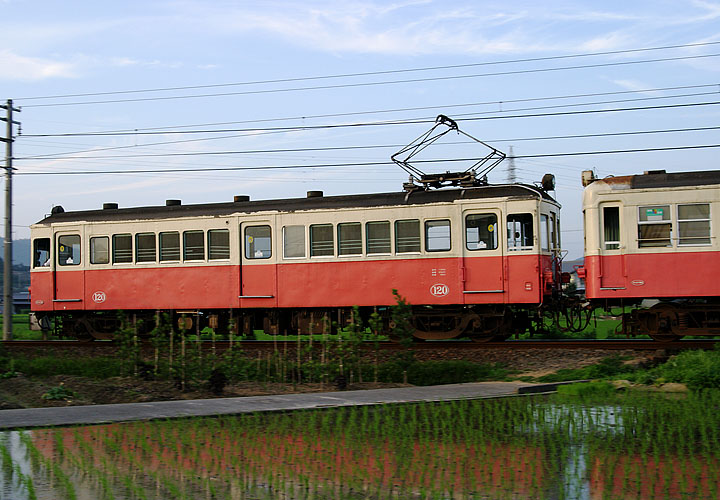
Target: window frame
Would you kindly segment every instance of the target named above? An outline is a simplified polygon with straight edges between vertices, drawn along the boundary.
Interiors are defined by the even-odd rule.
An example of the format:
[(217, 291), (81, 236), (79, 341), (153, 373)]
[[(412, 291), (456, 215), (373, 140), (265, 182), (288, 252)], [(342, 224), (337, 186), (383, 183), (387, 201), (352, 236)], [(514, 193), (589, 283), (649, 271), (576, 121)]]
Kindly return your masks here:
[[(205, 238), (205, 230), (187, 230), (182, 232), (182, 258), (183, 262), (202, 262), (206, 260)], [(202, 256), (199, 258), (188, 258), (188, 250), (187, 239), (188, 235), (196, 235), (200, 233), (200, 240), (202, 243)], [(197, 251), (193, 246), (192, 248), (193, 253)]]
[[(365, 249), (366, 255), (392, 255), (393, 249), (393, 225), (390, 220), (381, 220), (379, 221), (367, 221), (365, 224)], [(388, 235), (387, 242), (387, 251), (379, 252), (371, 251), (370, 245), (371, 243), (369, 225), (375, 225), (382, 224), (387, 225), (387, 231)]]
[[(246, 225), (243, 229), (243, 251), (244, 259), (249, 260), (264, 260), (272, 258), (273, 254), (272, 241), (272, 227), (268, 224), (258, 224), (254, 225)], [(249, 251), (248, 242), (254, 245), (254, 239), (259, 236), (253, 235), (248, 235), (248, 232), (260, 228), (267, 229), (267, 231), (269, 242), (268, 255), (263, 254), (259, 256), (255, 255), (258, 251), (262, 252), (262, 250), (254, 251), (253, 255), (249, 255)], [(252, 237), (253, 241), (248, 241), (248, 237)]]
[[(422, 253), (422, 243), (423, 239), (421, 226), (420, 219), (399, 219), (394, 221), (395, 249), (395, 254), (418, 254)], [(415, 223), (415, 227), (417, 228), (417, 250), (409, 250), (405, 251), (400, 249), (401, 242), (399, 237), (398, 224), (409, 223)]]
[[(677, 246), (682, 247), (712, 246), (712, 205), (709, 203), (677, 203), (675, 212), (677, 224)], [(681, 224), (693, 223), (691, 222), (707, 222), (707, 236), (690, 236), (683, 237), (681, 233)], [(685, 219), (680, 219), (680, 207), (693, 206), (707, 206), (707, 218)], [(707, 240), (707, 242), (691, 243), (683, 242), (683, 239), (688, 240)]]
[[(517, 212), (515, 213), (510, 213), (506, 215), (505, 223), (506, 231), (511, 228), (509, 226), (510, 223), (519, 224), (521, 229), (530, 228), (531, 232), (529, 236), (526, 235), (521, 231), (518, 239), (513, 232), (512, 239), (508, 233), (506, 236), (507, 251), (510, 252), (533, 251), (535, 247), (536, 236), (535, 231), (536, 218), (534, 214), (530, 212)], [(510, 241), (519, 241), (522, 243), (525, 240), (530, 239), (530, 245), (510, 245)], [(520, 220), (515, 220), (521, 216), (530, 216), (530, 223), (524, 222)]]
[[(290, 224), (282, 227), (283, 249), (283, 259), (289, 260), (296, 259), (303, 259), (307, 258), (307, 249), (306, 230), (306, 226), (301, 224)], [(286, 230), (291, 229), (302, 228), (302, 237), (300, 240), (302, 243), (302, 255), (295, 255), (291, 256), (287, 255), (288, 246), (287, 245), (287, 236)]]
[[(497, 250), (499, 247), (499, 241), (497, 228), (500, 218), (496, 212), (475, 212), (466, 214), (463, 222), (464, 226), (465, 246), (466, 250), (474, 252), (475, 251), (488, 251)], [(480, 238), (480, 226), (470, 227), (468, 225), (468, 219), (472, 217), (476, 217), (480, 218), (493, 217), (495, 221), (492, 225), (494, 230), (486, 232), (495, 234), (493, 240), (494, 246), (480, 247), (478, 243), (486, 241)], [(477, 248), (470, 248), (469, 244), (470, 242), (468, 235), (468, 229), (473, 229), (478, 228)]]
[[(312, 224), (309, 226), (310, 258), (320, 258), (335, 257), (335, 237), (334, 224), (330, 223), (323, 223), (319, 224)], [(316, 253), (317, 250), (313, 248), (314, 239), (313, 234), (316, 229), (326, 229), (329, 228), (328, 234), (332, 237), (328, 244), (327, 240), (319, 242), (326, 244), (324, 246), (330, 249), (330, 253)], [(321, 249), (325, 251), (325, 248)]]
[[(355, 257), (363, 255), (363, 224), (360, 222), (343, 222), (336, 225), (337, 247), (337, 256), (342, 258), (345, 257)], [(359, 231), (359, 240), (349, 240), (353, 242), (349, 244), (353, 249), (357, 249), (357, 252), (349, 253), (343, 251), (343, 241), (341, 236), (343, 228), (348, 228), (351, 227)], [(346, 239), (346, 251), (348, 244)]]
[[(82, 239), (80, 234), (62, 234), (57, 236), (57, 262), (59, 266), (66, 267), (79, 266), (82, 261)], [(68, 244), (60, 241), (66, 238), (77, 238), (77, 242), (78, 250), (77, 255), (78, 259), (75, 263), (75, 244), (71, 242), (70, 246), (72, 253), (66, 257), (64, 261), (60, 261), (66, 253), (61, 250), (63, 246)], [(66, 263), (69, 258), (73, 258), (72, 263)]]
[[(207, 230), (207, 259), (210, 261), (229, 261), (231, 257), (231, 253), (230, 232), (228, 228), (219, 228), (215, 229), (211, 229)], [(214, 256), (214, 252), (217, 253), (217, 243), (213, 244), (212, 240), (212, 235), (216, 235), (219, 234), (225, 234), (227, 241), (227, 248), (225, 251), (224, 244), (219, 251), (221, 257)], [(213, 250), (214, 246), (216, 250)]]
[[(637, 205), (637, 242), (638, 248), (671, 248), (675, 247), (673, 234), (675, 228), (673, 218), (672, 204), (651, 204), (647, 205)], [(646, 228), (653, 226), (665, 226), (669, 227), (669, 233), (667, 237), (659, 238), (641, 238), (641, 228)], [(656, 209), (658, 208), (667, 209), (668, 217), (666, 220), (664, 217), (664, 211), (661, 220), (641, 220), (641, 214), (642, 210), (646, 210), (646, 219), (648, 209)], [(668, 244), (661, 244), (666, 241)]]
[[(33, 269), (50, 269), (52, 264), (52, 243), (50, 237), (39, 237), (33, 239)], [(47, 248), (39, 248), (39, 243), (43, 242), (42, 247), (47, 246)], [(44, 255), (40, 252), (47, 252), (46, 258), (42, 258)]]
[[(135, 263), (145, 264), (150, 263), (157, 263), (157, 238), (155, 232), (141, 232), (139, 233), (135, 233), (134, 238), (134, 253)], [(141, 260), (141, 252), (148, 252), (149, 256), (149, 249), (141, 248), (140, 243), (140, 239), (146, 239), (151, 235), (153, 244), (152, 249), (153, 256), (151, 260), (147, 258), (144, 253)]]
[[(131, 233), (118, 233), (112, 235), (111, 242), (112, 244), (111, 255), (112, 265), (121, 264), (133, 264), (133, 238)], [(119, 260), (117, 256), (116, 243), (120, 238), (126, 239), (130, 242), (130, 246), (128, 250), (122, 249), (123, 252), (129, 252), (129, 260)]]
[[(109, 236), (105, 235), (106, 236), (93, 236), (89, 238), (89, 244), (90, 256), (89, 260), (91, 265), (103, 265), (110, 264), (111, 252), (111, 247), (110, 240)], [(95, 260), (96, 255), (95, 248), (95, 240), (102, 240), (103, 238), (106, 242), (106, 259), (104, 262)]]
[[(601, 217), (602, 221), (601, 229), (601, 238), (603, 249), (603, 251), (609, 251), (620, 250), (621, 246), (621, 240), (622, 236), (621, 229), (621, 210), (619, 205), (602, 205)], [(611, 222), (616, 222), (615, 228), (608, 228), (608, 210), (615, 210), (617, 218)], [(617, 233), (617, 240), (608, 240), (608, 229), (612, 230), (614, 229)]]
[[(160, 263), (167, 262), (172, 262), (174, 263), (183, 261), (182, 260), (183, 251), (182, 246), (182, 239), (179, 231), (163, 231), (158, 233), (158, 259)], [(163, 245), (166, 235), (176, 235), (177, 239), (177, 258), (165, 258), (168, 251), (174, 249), (174, 247), (170, 247), (168, 248), (164, 245)]]

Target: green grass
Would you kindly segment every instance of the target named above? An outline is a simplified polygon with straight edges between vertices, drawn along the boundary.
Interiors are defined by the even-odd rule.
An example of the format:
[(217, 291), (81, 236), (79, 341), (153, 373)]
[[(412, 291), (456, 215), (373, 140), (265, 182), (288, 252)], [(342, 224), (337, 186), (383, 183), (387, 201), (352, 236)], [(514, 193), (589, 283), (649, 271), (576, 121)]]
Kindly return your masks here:
[(28, 376), (39, 377), (47, 377), (57, 375), (71, 375), (102, 379), (122, 375), (122, 360), (108, 357), (89, 358), (44, 356), (34, 358), (14, 357), (11, 361), (14, 371), (22, 373)]
[[(41, 332), (35, 332), (30, 330), (29, 327), (28, 314), (13, 314), (13, 338), (16, 340), (35, 340), (41, 338)], [(4, 324), (4, 318), (2, 314), (0, 314), (0, 330)]]

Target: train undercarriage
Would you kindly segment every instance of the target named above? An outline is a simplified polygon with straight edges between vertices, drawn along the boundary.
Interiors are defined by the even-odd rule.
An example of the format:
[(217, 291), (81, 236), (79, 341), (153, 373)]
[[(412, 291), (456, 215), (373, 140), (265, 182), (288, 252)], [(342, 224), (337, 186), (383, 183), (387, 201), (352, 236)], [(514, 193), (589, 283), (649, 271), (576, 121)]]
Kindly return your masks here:
[(356, 326), (361, 331), (386, 336), (393, 340), (401, 340), (403, 335), (411, 336), (417, 341), (430, 340), (466, 339), (478, 342), (501, 341), (526, 332), (533, 334), (544, 331), (549, 323), (563, 331), (583, 331), (590, 323), (593, 312), (601, 308), (607, 311), (622, 309), (615, 317), (622, 319), (615, 333), (631, 337), (646, 335), (657, 341), (674, 341), (686, 336), (720, 335), (720, 302), (711, 300), (659, 301), (649, 304), (637, 302), (591, 303), (563, 298), (540, 306), (475, 305), (465, 306), (408, 306), (405, 317), (399, 319), (392, 306), (365, 307), (277, 309), (160, 310), (35, 313), (33, 320), (36, 329), (64, 338), (76, 338), (80, 340), (111, 340), (122, 326), (131, 328), (141, 336), (147, 336), (162, 321), (173, 326), (174, 330), (199, 335), (208, 327), (221, 339), (231, 334), (253, 340), (257, 331), (272, 335), (333, 334)]
[[(250, 339), (255, 338), (255, 332), (261, 331), (269, 335), (334, 334), (353, 325), (360, 325), (363, 330), (398, 340), (407, 331), (417, 340), (443, 340), (455, 338), (467, 338), (476, 342), (500, 341), (533, 327), (532, 322), (540, 318), (539, 311), (500, 305), (477, 305), (473, 306), (408, 306), (406, 317), (402, 319), (393, 313), (393, 307), (272, 309), (176, 310), (159, 310), (75, 312), (35, 313), (33, 320), (36, 329), (65, 338), (76, 338), (80, 340), (109, 340), (114, 338), (118, 330), (124, 327), (131, 328), (141, 336), (146, 336), (162, 321), (171, 324), (175, 330), (199, 335), (208, 327), (221, 338), (231, 334)], [(403, 330), (399, 323), (407, 322)]]

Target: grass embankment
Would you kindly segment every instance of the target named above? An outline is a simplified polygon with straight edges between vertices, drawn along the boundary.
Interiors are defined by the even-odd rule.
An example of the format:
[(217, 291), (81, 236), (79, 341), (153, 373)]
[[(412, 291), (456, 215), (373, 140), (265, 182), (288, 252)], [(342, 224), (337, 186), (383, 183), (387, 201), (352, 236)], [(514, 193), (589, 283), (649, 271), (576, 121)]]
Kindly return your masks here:
[(552, 374), (539, 377), (535, 381), (542, 382), (555, 382), (592, 379), (597, 380), (627, 380), (634, 383), (646, 385), (655, 385), (667, 383), (680, 383), (685, 384), (691, 389), (720, 389), (720, 347), (712, 351), (685, 351), (656, 366), (647, 368), (637, 367), (630, 367), (624, 364), (622, 358), (618, 357), (606, 358), (599, 363), (578, 369), (562, 369)]

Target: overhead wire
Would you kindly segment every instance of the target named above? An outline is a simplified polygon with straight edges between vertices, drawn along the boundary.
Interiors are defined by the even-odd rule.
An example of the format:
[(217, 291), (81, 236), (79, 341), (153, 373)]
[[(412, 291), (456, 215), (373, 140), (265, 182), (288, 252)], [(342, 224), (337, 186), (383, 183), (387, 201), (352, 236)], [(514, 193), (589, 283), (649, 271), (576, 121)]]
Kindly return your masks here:
[[(138, 148), (145, 148), (151, 146), (188, 143), (243, 137), (248, 135), (257, 136), (257, 133), (247, 133), (243, 134), (233, 134), (220, 137), (214, 137), (187, 139), (181, 139), (170, 141), (163, 141), (141, 144), (117, 146), (61, 153), (53, 153), (45, 155), (35, 155), (34, 157), (41, 157), (64, 156), (89, 152)], [(597, 105), (606, 104), (611, 104), (621, 102), (631, 102), (664, 99), (674, 99), (684, 97), (694, 97), (713, 94), (720, 93), (720, 87), (718, 92), (705, 92), (664, 96), (658, 96), (619, 100), (603, 101), (597, 101), (538, 107), (522, 108), (505, 111), (508, 112), (513, 112), (535, 110)], [(477, 114), (492, 113), (498, 111), (489, 111), (480, 113), (466, 113), (452, 116), (472, 116)], [(29, 134), (24, 137), (34, 137)], [(400, 144), (396, 147), (403, 147)]]
[(316, 76), (261, 80), (257, 81), (170, 87), (84, 93), (24, 97), (15, 100), (34, 100), (112, 95), (201, 89), (234, 86), (280, 83), (338, 78), (344, 78), (413, 72), (444, 70), (494, 65), (524, 63), (573, 58), (602, 56), (684, 48), (693, 48), (720, 44), (720, 41), (707, 41), (692, 43), (650, 47), (634, 49), (625, 49), (553, 56), (548, 56), (499, 61), (486, 61), (486, 62), (399, 69)]
[[(347, 151), (356, 150), (370, 150), (396, 148), (402, 147), (405, 145), (393, 144), (376, 144), (372, 145), (338, 146), (295, 148), (286, 148), (247, 150), (213, 151), (180, 152), (164, 153), (144, 153), (117, 155), (67, 156), (56, 154), (21, 157), (15, 157), (14, 160), (82, 160), (105, 159), (145, 158), (158, 157), (209, 156), (248, 154), (261, 154), (307, 152)], [(571, 139), (611, 137), (643, 135), (720, 130), (720, 126), (710, 126), (708, 127), (694, 127), (671, 129), (661, 129), (641, 131), (612, 132), (585, 134), (578, 134), (547, 136), (519, 137), (503, 139), (498, 138), (485, 140), (485, 142), (495, 143), (537, 141)], [(462, 141), (453, 141), (442, 143), (446, 145), (476, 144), (472, 141), (466, 140)]]
[(623, 61), (544, 68), (523, 69), (466, 75), (449, 75), (443, 76), (370, 82), (345, 83), (341, 84), (269, 89), (264, 89), (206, 94), (197, 94), (170, 96), (164, 96), (102, 100), (22, 105), (25, 108), (111, 104), (135, 102), (164, 101), (168, 100), (234, 96), (320, 90), (327, 90), (345, 88), (354, 88), (374, 86), (454, 80), (489, 77), (576, 70), (581, 69), (592, 69), (605, 67), (626, 66), (636, 64), (644, 64), (718, 57), (720, 53), (705, 54), (627, 61)]
[[(401, 120), (314, 125), (259, 128), (219, 129), (207, 130), (176, 130), (170, 133), (177, 134), (195, 134), (267, 131), (279, 131), (284, 132), (295, 131), (326, 130), (342, 128), (352, 128), (405, 125), (412, 124), (425, 124), (434, 122), (434, 116), (424, 118), (414, 118)], [(566, 111), (551, 113), (541, 113), (483, 116), (469, 116), (462, 119), (465, 121), (472, 121), (523, 118), (573, 115), (633, 111), (644, 111), (648, 110), (680, 108), (715, 105), (720, 104), (720, 101), (708, 101), (706, 102), (671, 104), (648, 106), (587, 110)], [(143, 132), (75, 132), (44, 134), (27, 134), (23, 137), (39, 138), (52, 137), (81, 137), (131, 136), (135, 135), (142, 136), (164, 135), (171, 132), (151, 131)]]
[[(388, 165), (394, 165), (389, 160), (380, 162), (352, 162), (329, 164), (301, 165), (279, 165), (257, 166), (229, 167), (149, 170), (117, 170), (95, 171), (71, 171), (49, 172), (25, 172), (19, 171), (14, 175), (86, 175), (109, 174), (123, 174), (181, 172), (231, 171), (256, 170), (329, 168)], [(513, 156), (517, 159), (565, 157), (593, 155), (650, 152), (719, 148), (720, 144), (709, 144), (707, 145), (675, 146), (648, 148), (639, 148), (612, 150), (604, 150), (577, 152), (551, 153)], [(448, 158), (444, 159), (418, 160), (415, 163), (464, 162), (478, 160), (476, 158)]]

